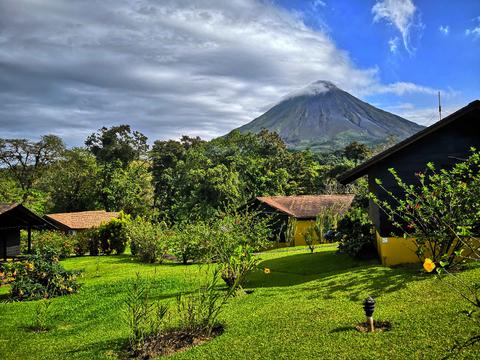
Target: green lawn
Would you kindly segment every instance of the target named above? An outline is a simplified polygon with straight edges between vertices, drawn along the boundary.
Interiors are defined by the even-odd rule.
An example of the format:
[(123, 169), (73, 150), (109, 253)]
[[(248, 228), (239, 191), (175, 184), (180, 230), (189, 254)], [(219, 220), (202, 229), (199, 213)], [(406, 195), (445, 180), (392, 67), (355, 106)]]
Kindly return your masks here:
[[(227, 328), (222, 335), (203, 345), (172, 356), (174, 359), (440, 359), (454, 343), (455, 339), (465, 339), (473, 334), (475, 327), (462, 311), (469, 308), (442, 282), (413, 270), (386, 268), (374, 263), (360, 263), (335, 253), (335, 248), (329, 245), (310, 255), (304, 248), (283, 249), (263, 253), (261, 266), (271, 268), (271, 273), (256, 272), (250, 277), (248, 288), (255, 290), (252, 294), (231, 299), (220, 318)], [(127, 256), (73, 258), (63, 261), (64, 266), (70, 269), (83, 269), (82, 288), (78, 294), (54, 299), (51, 308), (51, 331), (44, 333), (34, 333), (27, 329), (32, 320), (36, 302), (12, 303), (0, 302), (0, 359), (93, 359), (116, 358), (127, 337), (127, 329), (122, 321), (122, 305), (127, 285), (138, 272), (151, 280), (153, 298), (174, 303), (177, 292), (194, 290), (209, 271), (205, 266), (168, 264), (164, 265), (150, 265), (138, 263)], [(393, 327), (390, 332), (370, 334), (357, 332), (353, 326), (363, 319), (362, 300), (371, 294), (377, 301), (376, 319), (392, 321)], [(466, 280), (480, 277), (480, 268), (464, 271), (460, 276)], [(461, 358), (478, 358), (478, 347), (462, 354)], [(0, 288), (0, 299), (5, 300), (7, 288)]]

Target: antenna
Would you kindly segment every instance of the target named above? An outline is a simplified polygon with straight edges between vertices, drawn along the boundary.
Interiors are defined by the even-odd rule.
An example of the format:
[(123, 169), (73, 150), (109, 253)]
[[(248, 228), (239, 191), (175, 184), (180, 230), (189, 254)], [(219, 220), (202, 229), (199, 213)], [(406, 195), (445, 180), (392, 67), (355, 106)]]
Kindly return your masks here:
[(438, 106), (439, 116), (439, 120), (443, 119), (442, 118), (441, 111), (441, 102), (440, 91), (438, 91)]

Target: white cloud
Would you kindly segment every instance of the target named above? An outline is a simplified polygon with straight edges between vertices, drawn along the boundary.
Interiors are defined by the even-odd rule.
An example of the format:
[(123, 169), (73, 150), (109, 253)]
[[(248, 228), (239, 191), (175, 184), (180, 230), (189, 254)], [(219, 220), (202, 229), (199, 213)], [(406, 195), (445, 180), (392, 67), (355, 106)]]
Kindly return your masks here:
[(445, 26), (441, 25), (438, 29), (439, 31), (445, 35), (448, 35), (449, 34), (449, 30), (450, 30), (448, 25)]
[(378, 84), (374, 85), (367, 89), (370, 93), (379, 94), (388, 94), (388, 93), (400, 96), (411, 94), (415, 94), (432, 95), (436, 96), (440, 90), (441, 95), (449, 98), (454, 97), (459, 95), (459, 92), (451, 89), (445, 90), (428, 87), (409, 82), (396, 82), (389, 84), (384, 85), (382, 84)]
[[(429, 126), (439, 121), (439, 115), (438, 106), (433, 105), (429, 107), (417, 107), (412, 104), (406, 103), (405, 104), (401, 104), (387, 107), (386, 110), (402, 117), (409, 120), (425, 126)], [(442, 118), (447, 116), (460, 109), (463, 105), (459, 105), (455, 106), (442, 106)]]
[(414, 27), (421, 29), (424, 26), (416, 16), (417, 9), (412, 0), (385, 0), (381, 1), (377, 1), (372, 8), (372, 12), (374, 16), (374, 22), (378, 22), (384, 20), (398, 29), (401, 35), (405, 49), (410, 53), (414, 52), (414, 49), (411, 44), (411, 34)]
[(312, 3), (312, 5), (315, 10), (321, 7), (326, 7), (326, 5), (327, 5), (325, 1), (319, 0), (314, 0)]
[(66, 2), (54, 0), (32, 1), (9, 0), (2, 2), (0, 48), (0, 123), (2, 136), (29, 137), (51, 132), (65, 135), (70, 144), (79, 145), (88, 133), (101, 127), (126, 122), (153, 139), (178, 138), (181, 134), (199, 135), (208, 138), (221, 135), (261, 114), (267, 104), (275, 103), (282, 95), (319, 79), (329, 80), (355, 95), (381, 93), (428, 93), (435, 90), (409, 83), (381, 84), (378, 68), (360, 68), (352, 62), (347, 52), (341, 50), (325, 32), (312, 30), (305, 25), (299, 15), (290, 13), (265, 1), (243, 0), (219, 2), (215, 0), (182, 0), (142, 1), (117, 0)]
[(397, 37), (390, 39), (388, 42), (391, 53), (396, 54), (398, 49), (399, 38)]
[(480, 37), (480, 25), (476, 27), (471, 29), (466, 29), (465, 34), (468, 36), (474, 36), (472, 37), (476, 38)]

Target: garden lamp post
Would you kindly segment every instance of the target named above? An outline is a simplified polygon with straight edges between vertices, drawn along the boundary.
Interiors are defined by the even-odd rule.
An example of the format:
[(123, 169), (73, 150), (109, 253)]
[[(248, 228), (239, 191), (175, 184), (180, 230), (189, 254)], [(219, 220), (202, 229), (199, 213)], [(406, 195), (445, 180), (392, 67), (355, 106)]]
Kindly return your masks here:
[(363, 306), (367, 319), (368, 331), (373, 333), (374, 329), (373, 314), (375, 307), (375, 301), (372, 297), (368, 297), (368, 298), (364, 300)]

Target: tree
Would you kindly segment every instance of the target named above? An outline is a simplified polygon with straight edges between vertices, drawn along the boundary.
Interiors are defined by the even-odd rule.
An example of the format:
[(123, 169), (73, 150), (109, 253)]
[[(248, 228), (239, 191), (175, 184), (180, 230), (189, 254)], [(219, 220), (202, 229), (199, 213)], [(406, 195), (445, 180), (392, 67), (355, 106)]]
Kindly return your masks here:
[(142, 159), (146, 156), (148, 150), (147, 137), (140, 132), (136, 131), (132, 132), (129, 125), (120, 125), (109, 128), (103, 127), (97, 132), (87, 137), (85, 144), (95, 157), (99, 163), (109, 163), (118, 160), (125, 168), (131, 161)]
[(148, 164), (142, 161), (133, 161), (127, 167), (123, 168), (118, 160), (100, 166), (97, 182), (97, 194), (104, 209), (108, 211), (123, 211), (134, 216), (141, 215), (145, 215), (153, 208), (153, 192), (152, 179)]
[(22, 201), (27, 200), (31, 192), (34, 183), (46, 168), (58, 160), (61, 156), (65, 148), (63, 141), (58, 137), (54, 135), (44, 135), (39, 142), (32, 142), (26, 139), (0, 139), (0, 165), (7, 168), (12, 178), (17, 181), (22, 190)]
[(63, 158), (53, 165), (50, 168), (41, 179), (41, 187), (45, 189), (50, 195), (52, 212), (67, 212), (93, 210), (97, 208), (99, 204), (97, 200), (96, 185), (99, 168), (94, 157), (87, 149), (75, 148), (74, 149), (65, 151)]
[(367, 159), (371, 154), (371, 150), (364, 144), (354, 141), (347, 145), (343, 151), (343, 155), (347, 158), (356, 162), (357, 163), (361, 162)]

